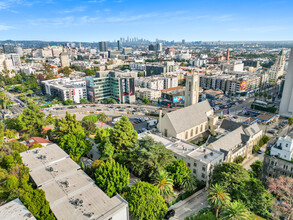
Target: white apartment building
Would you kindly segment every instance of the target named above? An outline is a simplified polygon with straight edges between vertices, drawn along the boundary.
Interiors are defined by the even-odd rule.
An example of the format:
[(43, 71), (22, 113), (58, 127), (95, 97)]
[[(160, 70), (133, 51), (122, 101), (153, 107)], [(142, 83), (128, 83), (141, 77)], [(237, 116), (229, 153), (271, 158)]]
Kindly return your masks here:
[(282, 159), (289, 161), (293, 158), (293, 140), (290, 136), (286, 136), (284, 137), (279, 137), (276, 143), (272, 146), (270, 154), (272, 155), (270, 156), (276, 156)]
[(177, 160), (184, 159), (185, 163), (191, 170), (196, 179), (206, 182), (208, 182), (212, 171), (214, 167), (224, 161), (224, 153), (212, 149), (207, 147), (202, 146), (200, 147), (191, 143), (174, 138), (170, 138), (162, 137), (158, 135), (147, 132), (148, 133), (143, 133), (139, 134), (138, 138), (141, 139), (144, 137), (148, 136), (152, 138), (157, 142), (161, 142), (167, 149), (172, 151), (174, 156)]
[(81, 98), (82, 99), (87, 99), (86, 83), (86, 79), (81, 79), (71, 80), (68, 78), (62, 78), (58, 79), (55, 79), (43, 81), (41, 83), (41, 87), (43, 94), (48, 94), (54, 97), (58, 97), (61, 101), (71, 100), (75, 102), (76, 103), (80, 103)]
[(207, 59), (203, 59), (197, 58), (198, 59), (190, 60), (189, 63), (193, 66), (197, 66), (198, 67), (202, 66), (207, 63)]
[(238, 63), (234, 62), (232, 63), (226, 63), (222, 64), (222, 70), (226, 72), (243, 72), (244, 67), (244, 63)]
[(130, 63), (130, 68), (136, 70), (146, 71), (146, 64), (142, 63), (139, 63), (134, 62)]
[(145, 88), (137, 88), (136, 87), (135, 92), (136, 97), (142, 99), (142, 98), (146, 98), (150, 100), (154, 100), (160, 98), (161, 98), (161, 92), (160, 90), (156, 90)]

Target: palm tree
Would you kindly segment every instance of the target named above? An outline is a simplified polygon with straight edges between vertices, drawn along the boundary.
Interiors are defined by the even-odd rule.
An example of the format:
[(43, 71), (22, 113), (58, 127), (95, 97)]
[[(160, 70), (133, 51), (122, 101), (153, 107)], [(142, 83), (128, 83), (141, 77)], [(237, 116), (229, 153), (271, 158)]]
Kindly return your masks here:
[(5, 94), (2, 90), (0, 93), (0, 99), (4, 100), (3, 101), (3, 105), (5, 112), (6, 110), (6, 104), (9, 99), (7, 95), (8, 94)]
[(234, 201), (234, 202), (228, 204), (223, 211), (222, 211), (220, 216), (222, 220), (246, 220), (251, 219), (251, 214), (243, 203), (238, 201)]
[(182, 188), (186, 190), (187, 191), (191, 191), (195, 190), (197, 185), (197, 181), (195, 177), (191, 174), (193, 173), (188, 172), (190, 173), (186, 173), (185, 177), (182, 180)]
[(224, 206), (228, 204), (230, 202), (230, 198), (229, 194), (226, 193), (224, 187), (220, 185), (216, 184), (214, 185), (212, 185), (208, 194), (207, 197), (208, 202), (215, 208), (216, 208), (216, 217), (218, 218), (219, 213), (219, 209)]
[(98, 121), (101, 122), (103, 128), (103, 124), (107, 121), (107, 117), (108, 118), (106, 114), (102, 112), (103, 113), (99, 113), (97, 117)]
[(165, 171), (160, 171), (158, 175), (155, 179), (154, 185), (158, 187), (159, 191), (159, 194), (165, 198), (165, 200), (169, 196), (173, 194), (173, 182), (172, 178), (170, 178), (168, 173)]

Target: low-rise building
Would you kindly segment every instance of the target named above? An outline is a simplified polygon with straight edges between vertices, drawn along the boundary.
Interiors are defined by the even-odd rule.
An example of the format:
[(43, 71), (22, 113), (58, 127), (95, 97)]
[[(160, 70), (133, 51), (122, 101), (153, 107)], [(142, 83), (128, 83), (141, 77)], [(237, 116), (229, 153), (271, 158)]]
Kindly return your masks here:
[(159, 98), (161, 97), (161, 92), (160, 90), (156, 90), (145, 88), (136, 88), (135, 91), (136, 91), (135, 96), (136, 94), (136, 98), (140, 98), (141, 99), (146, 98), (150, 100), (160, 99)]
[(174, 138), (168, 138), (160, 136), (155, 134), (149, 133), (141, 133), (138, 138), (140, 139), (147, 136), (152, 137), (156, 142), (160, 142), (169, 150), (173, 151), (174, 156), (177, 160), (184, 159), (185, 163), (191, 170), (196, 179), (203, 181), (208, 183), (209, 180), (214, 167), (224, 161), (224, 153), (204, 146), (199, 147), (199, 146), (190, 143), (185, 141)]
[(19, 198), (17, 198), (1, 206), (0, 207), (0, 216), (2, 220), (36, 220), (36, 219), (23, 203), (21, 202)]
[(193, 139), (207, 131), (215, 125), (217, 121), (217, 117), (213, 117), (214, 112), (208, 101), (204, 101), (166, 114), (161, 118), (158, 124), (158, 128), (161, 133), (166, 137), (174, 137), (183, 140), (188, 140)]
[(72, 160), (60, 147), (55, 144), (51, 144), (44, 147), (34, 149), (21, 153), (21, 155), (24, 165), (30, 169), (30, 177), (39, 189), (44, 190), (47, 199), (54, 216), (58, 219), (84, 219), (119, 220), (129, 220), (128, 204), (127, 201), (117, 194), (111, 198), (108, 197), (81, 168), (81, 167)]
[(207, 142), (207, 146), (218, 151), (223, 152), (225, 156), (224, 160), (227, 162), (234, 162), (237, 157), (240, 156), (244, 158), (250, 158), (252, 154), (252, 150), (254, 145), (258, 144), (258, 143), (263, 136), (263, 132), (260, 128), (257, 123), (250, 125), (245, 125), (241, 123), (231, 121), (226, 119), (222, 121), (222, 122), (219, 128), (215, 130), (216, 137), (209, 137)]
[(81, 98), (82, 99), (87, 99), (86, 83), (86, 79), (79, 79), (71, 80), (68, 78), (58, 78), (60, 79), (55, 79), (43, 81), (41, 83), (41, 87), (43, 94), (47, 94), (58, 98), (62, 101), (71, 100), (75, 102), (76, 103), (80, 103)]

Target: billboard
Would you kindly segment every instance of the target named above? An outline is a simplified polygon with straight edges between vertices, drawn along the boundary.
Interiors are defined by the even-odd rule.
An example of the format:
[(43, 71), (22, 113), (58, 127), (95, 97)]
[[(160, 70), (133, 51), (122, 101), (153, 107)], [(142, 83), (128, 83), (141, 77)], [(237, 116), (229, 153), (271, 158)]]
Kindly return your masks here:
[(131, 96), (135, 94), (135, 89), (134, 78), (130, 78), (129, 81), (129, 95)]
[(245, 90), (247, 85), (247, 81), (242, 81), (240, 85), (240, 89), (243, 90)]
[(173, 103), (183, 102), (185, 100), (184, 96), (177, 96), (173, 97)]

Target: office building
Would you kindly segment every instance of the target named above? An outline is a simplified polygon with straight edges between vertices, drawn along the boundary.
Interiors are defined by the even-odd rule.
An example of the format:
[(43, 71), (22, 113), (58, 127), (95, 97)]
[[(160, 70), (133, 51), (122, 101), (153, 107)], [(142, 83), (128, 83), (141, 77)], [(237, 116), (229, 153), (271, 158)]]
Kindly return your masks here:
[(282, 97), (280, 105), (279, 114), (284, 117), (293, 117), (293, 48), (291, 48), (290, 56), (289, 60), (289, 64), (285, 80), (285, 83)]
[(100, 52), (107, 52), (108, 50), (108, 43), (106, 41), (103, 41), (99, 42), (99, 48)]
[(81, 98), (82, 99), (87, 99), (86, 82), (86, 80), (84, 79), (71, 80), (68, 78), (58, 78), (60, 79), (55, 79), (43, 81), (41, 83), (41, 87), (43, 94), (47, 94), (53, 96), (51, 97), (56, 97), (62, 101), (71, 100), (75, 102), (76, 103), (80, 103)]
[(148, 49), (149, 47), (149, 51), (157, 51), (157, 45), (156, 44), (152, 44), (150, 45), (149, 45)]
[(21, 62), (20, 55), (18, 54), (12, 54), (10, 55), (14, 66), (17, 67), (21, 66)]
[(140, 98), (141, 99), (146, 98), (150, 100), (153, 100), (161, 98), (161, 91), (159, 90), (150, 89), (146, 88), (136, 88), (135, 91), (136, 98)]
[(223, 71), (228, 72), (243, 72), (244, 67), (244, 63), (241, 63), (233, 62), (231, 63), (226, 63), (222, 64), (221, 68), (222, 68)]
[(14, 53), (15, 53), (15, 46), (12, 44), (5, 44), (1, 47), (3, 47), (3, 53), (7, 54)]
[(185, 95), (185, 107), (193, 105), (197, 103), (198, 103), (199, 95), (199, 77), (198, 73), (196, 73), (192, 72), (192, 73), (187, 75), (186, 78)]
[(64, 68), (65, 67), (69, 67), (70, 65), (69, 57), (68, 53), (61, 53), (60, 56), (61, 67)]
[(275, 62), (273, 66), (270, 69), (268, 75), (269, 73), (269, 79), (272, 81), (277, 81), (279, 78), (280, 77), (284, 75), (284, 70), (286, 62), (286, 55), (283, 50), (281, 50), (277, 57)]
[(16, 47), (16, 49), (15, 49), (17, 54), (21, 57), (23, 56), (23, 51), (21, 47)]
[(121, 51), (122, 47), (122, 41), (120, 40), (117, 41), (118, 50)]
[(156, 50), (159, 54), (160, 53), (164, 50), (163, 49), (162, 43), (157, 43), (156, 46)]
[(105, 100), (103, 99), (111, 98), (115, 99), (118, 103), (135, 103), (135, 87), (134, 76), (136, 73), (119, 72), (111, 71), (100, 71), (96, 73), (96, 77), (90, 77), (86, 78), (87, 86), (88, 100), (92, 102), (99, 102)]
[(122, 54), (127, 55), (132, 54), (132, 48), (128, 48), (130, 47), (126, 48), (127, 47), (124, 48), (123, 49)]
[(106, 195), (95, 183), (81, 168), (78, 164), (76, 164), (57, 144), (50, 144), (41, 148), (37, 148), (27, 151), (21, 153), (22, 161), (30, 170), (30, 177), (37, 187), (45, 192), (45, 196), (56, 219), (76, 219), (81, 220), (85, 219), (118, 220), (129, 220), (128, 203), (118, 194), (111, 198)]
[(260, 62), (257, 60), (245, 60), (243, 61), (244, 67), (250, 67), (259, 68), (260, 66)]

